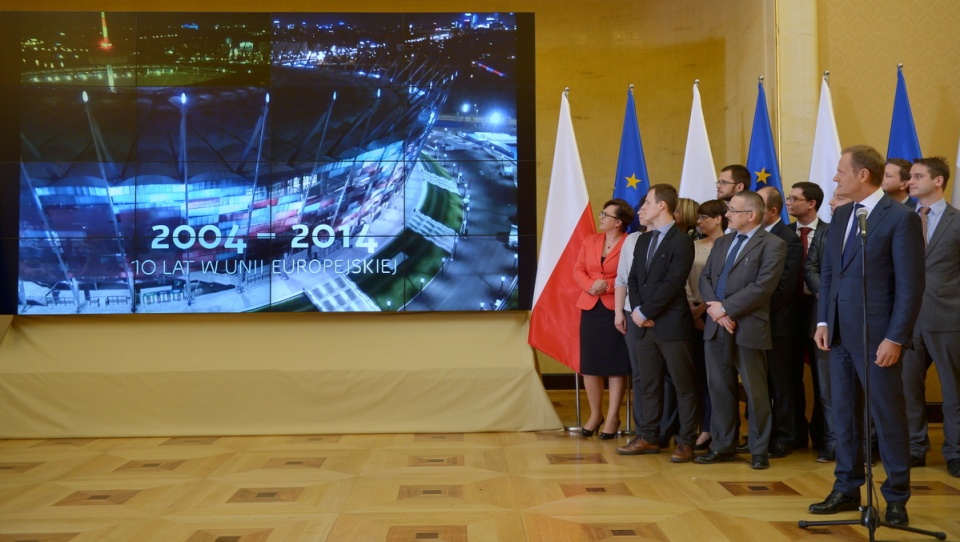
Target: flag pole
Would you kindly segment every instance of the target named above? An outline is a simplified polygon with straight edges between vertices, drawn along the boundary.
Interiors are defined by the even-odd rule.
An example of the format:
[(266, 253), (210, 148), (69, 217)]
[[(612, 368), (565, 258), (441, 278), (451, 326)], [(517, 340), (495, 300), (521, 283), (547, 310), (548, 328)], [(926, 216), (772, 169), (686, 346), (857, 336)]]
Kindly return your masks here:
[[(580, 380), (579, 373), (575, 371), (574, 373), (575, 387), (575, 398), (576, 420), (576, 424), (572, 427), (568, 426), (564, 427), (565, 430), (571, 432), (578, 432), (582, 429), (581, 414), (580, 385)], [(563, 93), (565, 97), (569, 98), (570, 89), (569, 87), (565, 87)]]
[[(632, 428), (633, 421), (632, 418), (633, 388), (632, 378), (627, 378), (626, 401), (626, 425), (624, 431), (619, 431), (620, 436), (627, 435), (631, 435), (635, 434)], [(628, 85), (628, 93), (633, 96), (635, 87), (632, 83)]]

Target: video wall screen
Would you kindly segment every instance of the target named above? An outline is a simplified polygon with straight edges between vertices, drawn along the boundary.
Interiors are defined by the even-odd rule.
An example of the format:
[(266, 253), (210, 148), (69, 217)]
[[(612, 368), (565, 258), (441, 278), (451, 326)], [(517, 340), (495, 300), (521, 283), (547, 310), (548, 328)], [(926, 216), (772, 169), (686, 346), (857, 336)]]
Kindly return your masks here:
[(137, 313), (483, 311), (530, 309), (536, 258), (534, 51), (534, 18), (532, 13), (223, 13), (1, 12), (0, 21), (0, 192), (2, 198), (0, 312), (19, 315)]

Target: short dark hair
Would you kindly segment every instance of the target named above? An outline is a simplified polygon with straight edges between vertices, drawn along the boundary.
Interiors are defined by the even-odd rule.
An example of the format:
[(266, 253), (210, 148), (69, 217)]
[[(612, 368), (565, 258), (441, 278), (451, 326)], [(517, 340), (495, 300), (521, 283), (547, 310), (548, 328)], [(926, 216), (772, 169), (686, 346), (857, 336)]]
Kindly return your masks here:
[(748, 190), (744, 190), (737, 193), (734, 197), (739, 197), (744, 200), (746, 206), (746, 210), (753, 211), (757, 216), (758, 223), (762, 222), (763, 215), (766, 207), (763, 198), (756, 192)]
[(921, 164), (928, 168), (930, 175), (934, 178), (938, 176), (942, 176), (944, 181), (943, 186), (944, 190), (950, 177), (949, 166), (944, 156), (934, 156), (932, 157), (925, 157), (914, 160), (914, 164)]
[(744, 185), (744, 189), (748, 189), (752, 184), (752, 178), (750, 172), (745, 166), (738, 164), (732, 164), (721, 169), (721, 172), (730, 171), (735, 183)]
[(902, 182), (907, 182), (910, 178), (910, 169), (912, 164), (907, 160), (900, 158), (888, 158), (886, 161), (886, 165), (897, 165), (900, 169), (900, 177)]
[(727, 203), (721, 200), (715, 199), (704, 202), (697, 209), (697, 214), (708, 216), (712, 218), (721, 217), (721, 225), (724, 232), (728, 227), (728, 220), (726, 216), (727, 208)]
[(783, 210), (783, 204), (784, 206), (783, 198), (780, 192), (776, 187), (770, 186), (766, 186), (761, 188), (764, 192), (769, 194), (765, 201), (765, 206), (766, 210), (775, 209), (779, 212)]
[(812, 182), (803, 181), (795, 183), (792, 188), (796, 189), (800, 189), (804, 198), (811, 201), (815, 201), (815, 209), (819, 210), (823, 202), (824, 197), (824, 193), (822, 189), (818, 184)]
[(857, 145), (843, 149), (842, 154), (850, 154), (855, 173), (862, 169), (867, 169), (870, 175), (871, 184), (879, 187), (882, 183), (883, 175), (885, 167), (885, 162), (883, 158), (877, 150), (870, 146), (864, 145)]
[(660, 183), (650, 187), (650, 192), (654, 192), (655, 201), (666, 203), (668, 212), (674, 213), (676, 209), (678, 201), (678, 196), (677, 189), (672, 185), (664, 183)]
[(617, 219), (621, 221), (620, 230), (621, 232), (625, 232), (633, 223), (635, 216), (635, 212), (632, 206), (626, 201), (620, 198), (616, 198), (606, 201), (602, 208), (605, 208), (612, 205), (616, 207), (615, 215)]

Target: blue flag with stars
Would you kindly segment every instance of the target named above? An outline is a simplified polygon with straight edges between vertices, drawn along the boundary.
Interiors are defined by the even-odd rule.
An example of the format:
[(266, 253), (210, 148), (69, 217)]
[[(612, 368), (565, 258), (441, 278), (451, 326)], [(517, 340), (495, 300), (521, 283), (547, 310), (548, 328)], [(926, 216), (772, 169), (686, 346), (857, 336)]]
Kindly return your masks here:
[(900, 158), (911, 162), (922, 157), (919, 143), (902, 69), (898, 69), (898, 79), (895, 96), (887, 153), (887, 158)]
[[(750, 189), (754, 191), (766, 186), (774, 186), (783, 195), (783, 187), (766, 102), (764, 88), (761, 81), (758, 85), (758, 96), (746, 166), (751, 173), (752, 183)], [(786, 224), (790, 223), (785, 204), (781, 210), (781, 220)]]
[[(635, 108), (632, 87), (628, 92), (625, 116), (623, 126), (619, 156), (612, 198), (625, 199), (637, 213), (650, 186)], [(638, 215), (627, 232), (637, 231), (639, 227), (639, 220)]]

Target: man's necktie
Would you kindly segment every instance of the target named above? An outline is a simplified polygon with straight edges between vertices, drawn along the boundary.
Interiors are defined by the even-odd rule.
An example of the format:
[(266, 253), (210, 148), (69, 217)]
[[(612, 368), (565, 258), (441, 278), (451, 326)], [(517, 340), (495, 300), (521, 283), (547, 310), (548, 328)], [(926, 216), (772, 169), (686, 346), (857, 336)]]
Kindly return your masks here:
[(723, 301), (725, 298), (728, 276), (730, 271), (736, 260), (738, 254), (743, 243), (748, 237), (744, 234), (738, 234), (732, 250), (728, 254), (717, 282), (716, 291), (717, 297), (719, 301)]
[(659, 230), (653, 230), (649, 246), (646, 257), (646, 263), (645, 270), (649, 271), (653, 258), (654, 254), (656, 250), (658, 237), (660, 233)]
[(853, 219), (853, 224), (852, 224), (842, 252), (842, 261), (846, 263), (853, 253), (857, 245), (857, 241), (859, 226), (859, 222), (857, 216), (856, 217), (858, 209), (865, 207), (859, 203), (855, 203), (852, 213)]
[(922, 231), (925, 243), (928, 243), (928, 216), (931, 211), (931, 208), (926, 206), (921, 206), (918, 210), (921, 220), (922, 227)]

